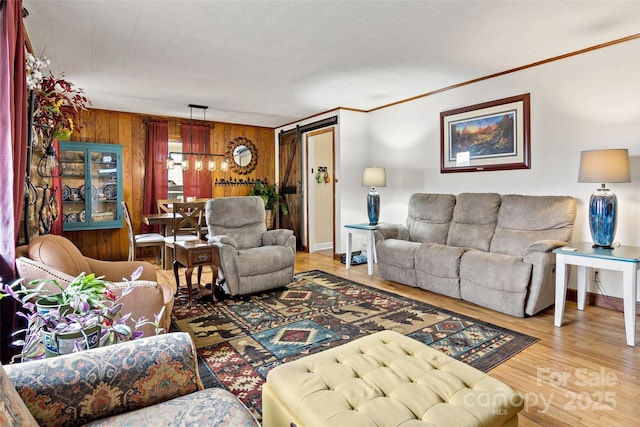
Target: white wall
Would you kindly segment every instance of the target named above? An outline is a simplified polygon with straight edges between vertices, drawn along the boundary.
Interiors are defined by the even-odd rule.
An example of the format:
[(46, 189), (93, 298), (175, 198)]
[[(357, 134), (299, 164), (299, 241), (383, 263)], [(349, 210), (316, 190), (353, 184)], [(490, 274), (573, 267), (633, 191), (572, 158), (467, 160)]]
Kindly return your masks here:
[[(589, 198), (599, 184), (577, 183), (579, 159), (581, 150), (600, 148), (628, 148), (631, 159), (631, 183), (607, 185), (618, 197), (619, 209), (618, 226), (615, 240), (622, 244), (640, 246), (640, 40), (634, 40), (587, 53), (372, 112), (368, 114), (368, 129), (375, 164), (387, 167), (387, 187), (379, 189), (381, 196), (381, 222), (405, 222), (409, 194), (417, 191), (447, 193), (494, 191), (500, 193), (570, 195), (578, 199), (577, 218), (574, 231), (574, 240), (592, 241), (586, 217)], [(520, 170), (440, 174), (440, 135), (439, 112), (515, 95), (531, 93), (531, 169)], [(619, 273), (603, 271), (601, 277), (604, 290), (609, 295), (621, 296), (621, 277)]]
[[(409, 196), (415, 192), (459, 193), (464, 192), (489, 192), (543, 195), (571, 195), (579, 201), (573, 240), (592, 241), (586, 216), (588, 200), (599, 184), (577, 183), (579, 159), (581, 150), (600, 148), (628, 148), (631, 159), (631, 183), (612, 184), (608, 186), (618, 197), (619, 211), (618, 226), (615, 240), (622, 244), (640, 246), (640, 40), (637, 39), (403, 103), (366, 114), (341, 111), (337, 141), (340, 159), (336, 159), (337, 173), (340, 177), (340, 205), (336, 206), (341, 218), (335, 225), (340, 228), (346, 223), (367, 221), (365, 204), (367, 189), (360, 186), (362, 167), (372, 165), (387, 167), (387, 187), (378, 189), (381, 196), (381, 222), (405, 222)], [(520, 170), (440, 174), (440, 112), (524, 93), (531, 93), (531, 169)], [(602, 271), (600, 275), (605, 293), (609, 295), (622, 296), (620, 273)], [(337, 250), (345, 252), (344, 234), (337, 230)]]

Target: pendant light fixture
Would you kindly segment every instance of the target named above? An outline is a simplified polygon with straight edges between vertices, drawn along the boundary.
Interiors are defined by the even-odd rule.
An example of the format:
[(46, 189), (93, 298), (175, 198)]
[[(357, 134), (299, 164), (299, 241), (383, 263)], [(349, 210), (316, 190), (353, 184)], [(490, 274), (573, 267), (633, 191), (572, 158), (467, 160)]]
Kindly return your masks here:
[[(189, 152), (170, 152), (168, 157), (166, 160), (166, 169), (175, 169), (176, 163), (173, 155), (181, 157), (180, 165), (183, 170), (189, 170), (192, 165), (188, 157), (194, 157), (193, 169), (200, 172), (204, 170), (205, 162), (207, 166), (207, 170), (211, 172), (216, 171), (216, 164), (215, 157), (226, 157), (222, 154), (206, 153), (207, 145), (206, 136), (206, 132), (203, 132), (203, 152), (201, 153), (193, 152), (193, 110), (194, 108), (203, 110), (203, 121), (206, 122), (206, 110), (208, 106), (189, 104), (188, 106), (190, 110), (190, 131)], [(228, 168), (225, 167), (226, 160), (223, 160), (221, 164), (221, 170), (224, 171)]]

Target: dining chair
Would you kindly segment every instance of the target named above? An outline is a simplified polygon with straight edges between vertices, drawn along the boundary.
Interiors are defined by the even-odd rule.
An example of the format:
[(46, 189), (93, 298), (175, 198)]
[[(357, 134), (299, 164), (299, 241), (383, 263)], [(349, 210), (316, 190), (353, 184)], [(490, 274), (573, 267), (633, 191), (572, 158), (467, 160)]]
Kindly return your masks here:
[[(200, 240), (201, 224), (203, 222), (205, 202), (185, 202), (173, 201), (172, 205), (173, 221), (171, 225), (171, 235), (164, 237), (165, 259), (164, 265), (165, 269), (173, 268), (176, 281), (177, 288), (179, 288), (178, 268), (173, 265), (175, 260), (175, 254), (174, 250), (176, 242), (193, 241)], [(202, 269), (198, 267), (198, 285), (200, 285), (200, 281)], [(171, 253), (171, 257), (167, 256)]]
[(133, 228), (129, 210), (126, 201), (122, 200), (121, 203), (127, 228), (129, 241), (129, 248), (128, 261), (134, 261), (136, 258), (136, 249), (139, 247), (158, 247), (157, 256), (157, 264), (162, 266), (164, 263), (164, 258), (165, 238), (162, 234), (156, 233), (135, 234)]
[(173, 203), (178, 203), (182, 201), (178, 199), (157, 199), (156, 201), (158, 213), (171, 213), (172, 209)]
[[(203, 212), (201, 225), (200, 232), (200, 239), (203, 240), (207, 240), (208, 232), (208, 227), (206, 223), (206, 216), (204, 212), (203, 210)], [(208, 197), (206, 198), (196, 198), (191, 201), (197, 202), (203, 202), (206, 208), (206, 204), (211, 198), (212, 197)]]

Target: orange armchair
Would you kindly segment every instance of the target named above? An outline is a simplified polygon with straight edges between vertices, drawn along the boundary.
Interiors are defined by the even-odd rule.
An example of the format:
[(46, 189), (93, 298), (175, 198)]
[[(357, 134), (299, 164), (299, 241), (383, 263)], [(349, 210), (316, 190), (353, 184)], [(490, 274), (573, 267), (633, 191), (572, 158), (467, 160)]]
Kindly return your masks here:
[[(16, 251), (16, 266), (18, 275), (28, 281), (43, 279), (55, 279), (64, 288), (76, 277), (82, 273), (89, 274), (93, 273), (98, 277), (103, 276), (105, 280), (112, 282), (111, 288), (118, 297), (122, 289), (130, 284), (123, 279), (130, 280), (131, 275), (138, 267), (142, 266), (142, 275), (134, 283), (135, 291), (123, 297), (123, 313), (131, 313), (133, 318), (145, 317), (150, 320), (164, 308), (164, 313), (159, 326), (169, 331), (171, 313), (174, 302), (175, 287), (167, 284), (158, 283), (155, 268), (149, 263), (141, 261), (103, 261), (83, 256), (77, 247), (70, 241), (62, 236), (52, 235), (44, 235), (33, 238), (28, 245), (18, 247)], [(154, 335), (153, 325), (146, 325), (142, 329), (146, 336)]]

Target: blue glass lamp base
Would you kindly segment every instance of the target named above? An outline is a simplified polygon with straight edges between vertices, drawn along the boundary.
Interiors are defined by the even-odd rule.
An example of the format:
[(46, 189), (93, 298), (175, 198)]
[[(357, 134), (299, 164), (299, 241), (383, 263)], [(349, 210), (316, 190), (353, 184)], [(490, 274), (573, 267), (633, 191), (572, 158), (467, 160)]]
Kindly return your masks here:
[(378, 193), (372, 190), (368, 195), (367, 200), (367, 206), (369, 222), (370, 225), (375, 225), (378, 223), (380, 208), (380, 197)]
[(617, 199), (614, 193), (605, 188), (601, 188), (591, 195), (589, 205), (589, 222), (594, 248), (613, 248), (613, 243), (617, 225)]

